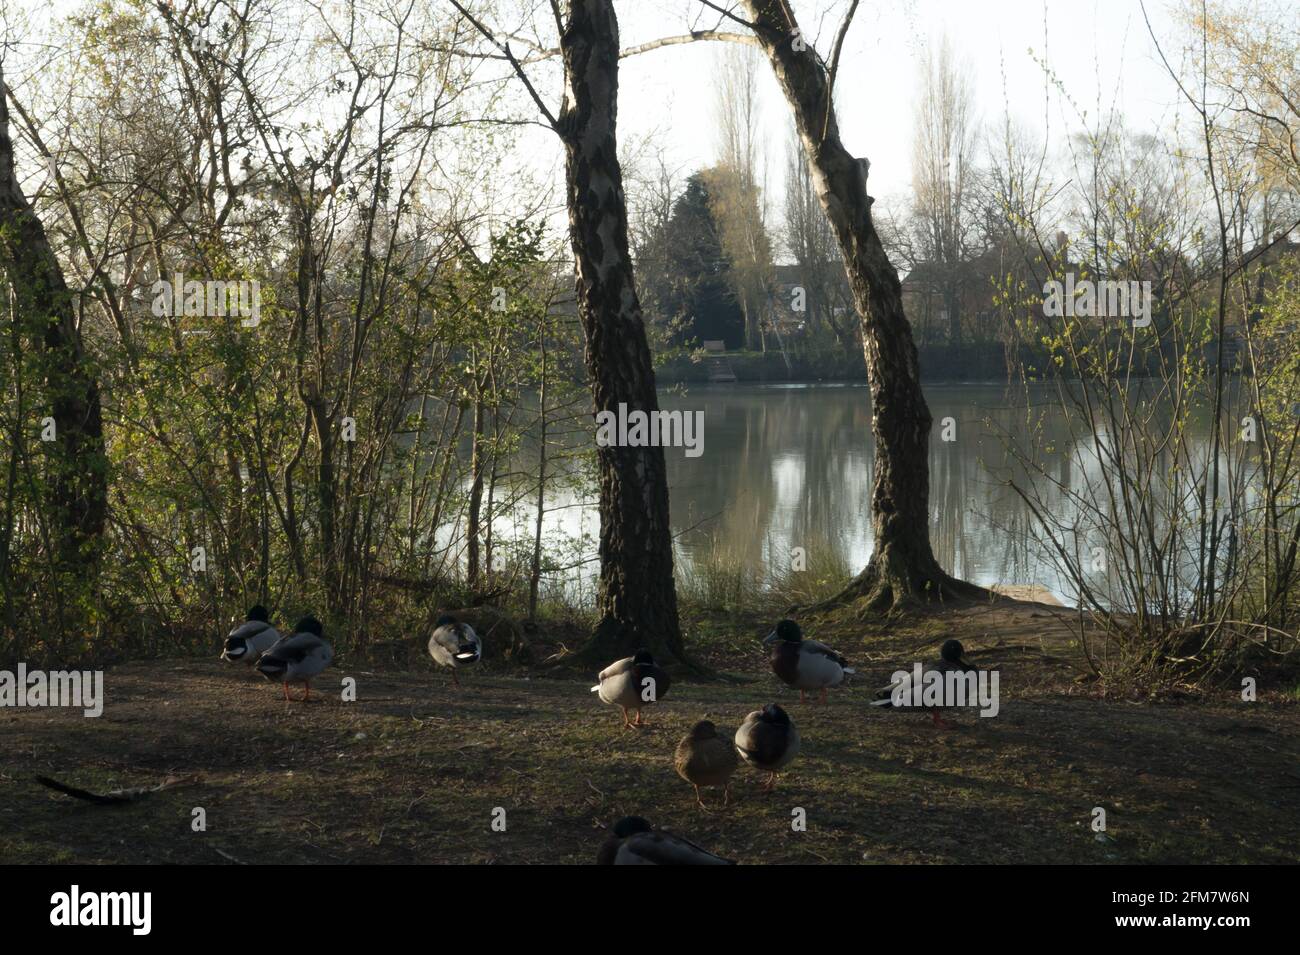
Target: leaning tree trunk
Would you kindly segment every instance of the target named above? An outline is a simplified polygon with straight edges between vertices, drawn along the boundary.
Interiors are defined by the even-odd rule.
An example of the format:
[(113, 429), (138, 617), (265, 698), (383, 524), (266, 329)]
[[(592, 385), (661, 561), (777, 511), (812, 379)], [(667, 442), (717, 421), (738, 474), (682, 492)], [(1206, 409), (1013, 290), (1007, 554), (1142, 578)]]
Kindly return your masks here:
[(47, 497), (53, 518), (57, 522), (54, 559), (61, 571), (89, 581), (96, 570), (106, 522), (107, 506), (107, 468), (99, 387), (85, 354), (71, 294), (42, 224), (27, 201), (16, 176), (12, 141), (9, 135), (8, 91), (0, 74), (0, 256), (15, 296), (15, 320), (25, 332), (41, 339), (44, 389), (55, 432)]
[[(577, 277), (577, 305), (586, 335), (585, 359), (596, 411), (658, 411), (655, 379), (628, 247), (626, 210), (616, 146), (616, 115), (619, 41), (617, 20), (611, 0), (569, 0), (567, 24), (560, 38), (566, 81), (565, 106), (556, 124), (565, 145), (568, 216)], [(669, 663), (688, 663), (682, 643), (675, 592), (665, 457), (662, 447), (598, 447), (600, 498), (600, 623), (580, 655), (589, 661), (606, 662), (645, 646)]]
[(850, 155), (840, 140), (826, 70), (785, 3), (780, 0), (745, 0), (754, 31), (791, 106), (818, 197), (836, 235), (862, 326), (865, 357), (872, 397), (875, 450), (872, 501), (874, 552), (866, 568), (832, 602), (866, 597), (865, 609), (879, 610), (946, 595), (981, 596), (984, 590), (951, 578), (937, 565), (929, 540), (929, 490), (928, 449), (932, 419), (921, 390), (917, 352), (902, 303), (901, 284), (874, 229), (866, 186), (866, 163)]

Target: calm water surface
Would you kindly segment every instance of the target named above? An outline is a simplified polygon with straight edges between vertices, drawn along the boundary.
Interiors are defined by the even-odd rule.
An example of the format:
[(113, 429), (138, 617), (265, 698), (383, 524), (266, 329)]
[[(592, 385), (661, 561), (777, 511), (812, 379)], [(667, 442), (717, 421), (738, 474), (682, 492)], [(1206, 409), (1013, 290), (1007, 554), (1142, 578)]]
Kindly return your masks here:
[[(678, 565), (686, 573), (711, 555), (745, 563), (763, 577), (790, 570), (794, 548), (803, 548), (812, 567), (824, 547), (854, 572), (864, 566), (874, 549), (869, 507), (873, 454), (869, 392), (865, 384), (696, 385), (687, 392), (661, 392), (663, 409), (704, 412), (703, 454), (688, 458), (682, 448), (666, 448)], [(1090, 440), (1073, 438), (1059, 412), (1056, 385), (1041, 384), (1026, 391), (1001, 384), (925, 384), (925, 394), (935, 422), (930, 453), (931, 542), (940, 564), (957, 576), (980, 584), (1037, 585), (1074, 606), (1074, 589), (1057, 566), (1029, 509), (1011, 483), (1034, 487), (1033, 498), (1070, 536), (1069, 549), (1084, 553), (1106, 541), (1107, 528), (1095, 520), (1106, 499), (1105, 479)], [(593, 491), (576, 486), (549, 492), (544, 527), (549, 552), (570, 549), (566, 570), (547, 579), (582, 600), (594, 594), (598, 518)], [(529, 503), (495, 521), (498, 536), (531, 539), (534, 517)], [(1006, 447), (1012, 439), (1036, 455), (1039, 471), (1029, 476)], [(1191, 423), (1192, 455), (1203, 460), (1208, 445), (1209, 422)], [(535, 449), (524, 449), (517, 464), (522, 474), (536, 473)], [(941, 440), (946, 418), (955, 430), (954, 441)], [(1026, 422), (1043, 419), (1032, 431)], [(1097, 504), (1081, 506), (1080, 496)]]
[[(854, 571), (864, 565), (874, 549), (869, 504), (873, 457), (869, 392), (865, 384), (779, 384), (760, 386), (694, 386), (687, 393), (665, 392), (659, 397), (665, 410), (704, 411), (704, 447), (700, 457), (687, 457), (682, 448), (666, 448), (673, 522), (681, 568), (685, 571), (714, 551), (745, 561), (762, 574), (790, 568), (792, 549), (802, 547), (812, 559), (817, 548), (829, 548)], [(1029, 480), (1006, 449), (1006, 434), (1025, 435), (1025, 394), (1001, 384), (926, 384), (925, 392), (935, 423), (931, 448), (931, 541), (940, 564), (958, 576), (982, 584), (1038, 584), (1068, 602), (1073, 592), (1047, 556), (1028, 508), (1008, 482)], [(1091, 448), (1073, 445), (1063, 423), (1053, 430), (1051, 418), (1035, 444), (1052, 479), (1035, 482), (1050, 513), (1072, 524), (1087, 524), (1087, 516), (1052, 481), (1071, 487), (1098, 479)], [(575, 488), (551, 494), (544, 526), (550, 547), (577, 541), (575, 560), (588, 559), (564, 575), (570, 589), (591, 589), (598, 518), (593, 500)], [(498, 523), (498, 534), (530, 536), (533, 516), (525, 510)], [(1054, 405), (1055, 387), (1046, 384), (1028, 393), (1031, 411)], [(946, 418), (954, 419), (955, 441), (940, 440), (940, 427)]]
[[(664, 404), (703, 407), (705, 414), (706, 453), (696, 460), (668, 452), (674, 526), (681, 529), (708, 517), (710, 523), (681, 536), (681, 559), (687, 564), (706, 547), (725, 546), (767, 565), (789, 565), (791, 548), (831, 547), (855, 571), (866, 563), (874, 548), (869, 509), (873, 454), (869, 392), (865, 386), (784, 386), (702, 389)], [(1025, 505), (1006, 483), (1008, 459), (998, 430), (1014, 430), (1024, 419), (1024, 409), (1015, 410), (1004, 385), (927, 385), (926, 396), (936, 423), (931, 450), (931, 541), (940, 564), (960, 577), (980, 583), (1038, 583), (1064, 596), (1062, 582), (1041, 561)], [(940, 441), (939, 424), (952, 417), (956, 440)]]

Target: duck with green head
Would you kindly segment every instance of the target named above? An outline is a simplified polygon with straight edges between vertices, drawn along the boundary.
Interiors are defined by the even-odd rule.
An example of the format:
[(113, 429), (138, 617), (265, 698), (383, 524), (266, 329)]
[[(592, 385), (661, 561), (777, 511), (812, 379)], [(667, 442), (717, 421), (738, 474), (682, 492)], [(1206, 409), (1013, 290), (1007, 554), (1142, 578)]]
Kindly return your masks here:
[(733, 861), (722, 858), (683, 838), (662, 830), (654, 830), (646, 819), (638, 816), (628, 816), (620, 819), (615, 823), (597, 853), (597, 865), (735, 865)]
[(799, 625), (792, 619), (782, 619), (763, 642), (771, 648), (769, 661), (773, 671), (784, 684), (800, 690), (800, 703), (806, 702), (805, 693), (809, 690), (819, 691), (819, 702), (826, 703), (828, 688), (838, 687), (855, 672), (844, 657), (823, 643), (805, 638)]
[(457, 671), (476, 664), (481, 660), (483, 647), (481, 639), (472, 626), (449, 614), (443, 614), (436, 621), (428, 643), (428, 651), (435, 663), (451, 672), (453, 684), (459, 685)]
[[(912, 669), (898, 679), (878, 691), (871, 705), (886, 708), (914, 709), (930, 713), (934, 726), (946, 729), (957, 729), (957, 724), (944, 719), (941, 714), (956, 709), (951, 700), (936, 704), (924, 702), (924, 693), (917, 692), (916, 669)], [(964, 659), (964, 648), (960, 641), (949, 638), (941, 645), (939, 661), (922, 665), (920, 671), (923, 682), (931, 673), (946, 675), (950, 673), (960, 674), (979, 673), (979, 668)]]
[(280, 638), (278, 630), (270, 624), (268, 611), (262, 604), (256, 604), (248, 610), (245, 621), (234, 628), (229, 634), (224, 644), (221, 658), (229, 662), (240, 662), (251, 666), (257, 662), (262, 653), (274, 645)]
[[(624, 728), (641, 727), (646, 725), (642, 719), (642, 709), (657, 702), (667, 695), (671, 684), (669, 674), (656, 664), (652, 654), (644, 648), (638, 650), (634, 655), (617, 661), (598, 673), (598, 684), (590, 688), (603, 703), (621, 706)], [(629, 721), (628, 710), (636, 710), (636, 721)]]
[(261, 656), (255, 668), (270, 680), (282, 681), (286, 703), (291, 700), (288, 687), (290, 682), (302, 682), (305, 687), (303, 702), (308, 701), (310, 694), (310, 680), (322, 672), (333, 661), (333, 646), (323, 638), (323, 627), (319, 620), (311, 616), (306, 616), (297, 623), (293, 633), (282, 638)]
[(801, 742), (797, 729), (785, 710), (777, 704), (771, 703), (760, 710), (749, 713), (745, 718), (735, 737), (735, 748), (744, 762), (768, 774), (762, 791), (770, 791), (775, 785), (778, 773), (792, 761), (800, 750)]

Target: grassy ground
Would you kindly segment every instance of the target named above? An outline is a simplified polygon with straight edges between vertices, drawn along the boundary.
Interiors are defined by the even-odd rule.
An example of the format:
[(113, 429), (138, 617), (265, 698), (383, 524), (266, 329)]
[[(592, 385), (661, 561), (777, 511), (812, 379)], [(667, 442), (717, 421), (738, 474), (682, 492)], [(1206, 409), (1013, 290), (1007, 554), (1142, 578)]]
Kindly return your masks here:
[[(647, 711), (650, 729), (623, 731), (618, 713), (589, 694), (592, 673), (477, 671), (458, 688), (430, 668), (378, 673), (345, 661), (317, 683), (320, 702), (284, 704), (276, 687), (214, 659), (125, 664), (106, 673), (107, 706), (98, 720), (61, 710), (0, 710), (0, 862), (238, 862), (590, 862), (609, 822), (633, 812), (743, 863), (1044, 862), (1300, 862), (1300, 707), (1282, 687), (1247, 705), (1232, 694), (1141, 704), (1095, 700), (1050, 608), (1018, 605), (947, 612), (897, 627), (866, 626), (846, 620), (805, 621), (807, 633), (838, 645), (859, 667), (858, 683), (834, 693), (828, 706), (803, 705), (768, 672), (757, 640), (769, 624), (723, 615), (691, 621), (691, 635), (711, 663), (739, 676), (737, 681), (674, 685), (665, 701)], [(773, 794), (760, 794), (758, 773), (741, 768), (731, 809), (703, 813), (671, 766), (674, 745), (704, 715), (732, 731), (745, 713), (773, 699), (785, 705), (800, 729), (805, 747)], [(934, 656), (939, 641), (955, 634), (975, 661), (1001, 671), (1002, 711), (993, 720), (962, 716), (959, 731), (936, 731), (925, 717), (870, 708), (871, 691), (899, 666)], [(196, 778), (121, 806), (96, 806), (50, 792), (31, 779), (40, 773), (94, 791)], [(1089, 826), (1095, 806), (1107, 810), (1108, 836), (1100, 841)], [(339, 700), (342, 678), (356, 678), (357, 702)], [(791, 831), (795, 808), (806, 810), (807, 831)], [(206, 810), (206, 832), (191, 830), (195, 807)], [(496, 807), (505, 808), (505, 832), (491, 828)]]

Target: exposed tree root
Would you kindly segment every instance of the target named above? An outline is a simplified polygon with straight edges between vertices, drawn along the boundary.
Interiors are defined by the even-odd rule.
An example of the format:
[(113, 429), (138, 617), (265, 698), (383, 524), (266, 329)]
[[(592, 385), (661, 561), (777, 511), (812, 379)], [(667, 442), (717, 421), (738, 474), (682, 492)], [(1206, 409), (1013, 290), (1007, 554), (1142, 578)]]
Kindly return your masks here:
[(859, 617), (902, 613), (938, 603), (950, 601), (988, 601), (996, 595), (987, 589), (953, 577), (944, 572), (933, 559), (921, 562), (925, 570), (919, 570), (899, 558), (894, 550), (892, 560), (889, 553), (874, 555), (867, 567), (837, 593), (830, 598), (800, 609), (804, 613), (820, 612), (851, 604)]

